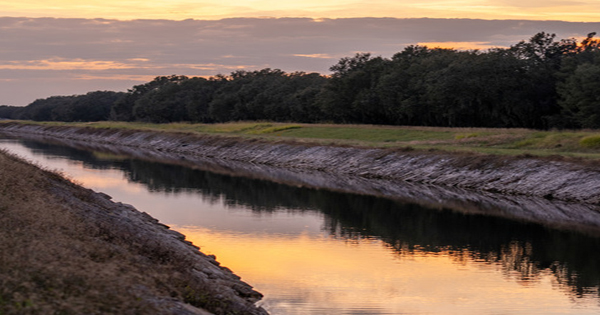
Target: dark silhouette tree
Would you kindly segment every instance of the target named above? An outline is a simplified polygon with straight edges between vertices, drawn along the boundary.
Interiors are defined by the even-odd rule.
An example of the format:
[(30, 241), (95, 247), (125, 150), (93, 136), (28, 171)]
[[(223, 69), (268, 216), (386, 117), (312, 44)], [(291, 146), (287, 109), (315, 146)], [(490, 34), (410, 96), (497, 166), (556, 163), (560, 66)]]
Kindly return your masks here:
[(172, 76), (160, 76), (155, 78), (154, 80), (144, 84), (134, 86), (132, 89), (129, 89), (127, 94), (113, 104), (110, 114), (111, 120), (124, 121), (130, 121), (134, 120), (133, 109), (137, 100), (143, 97), (146, 93), (158, 89), (167, 84), (183, 81), (189, 79), (185, 76), (170, 75)]

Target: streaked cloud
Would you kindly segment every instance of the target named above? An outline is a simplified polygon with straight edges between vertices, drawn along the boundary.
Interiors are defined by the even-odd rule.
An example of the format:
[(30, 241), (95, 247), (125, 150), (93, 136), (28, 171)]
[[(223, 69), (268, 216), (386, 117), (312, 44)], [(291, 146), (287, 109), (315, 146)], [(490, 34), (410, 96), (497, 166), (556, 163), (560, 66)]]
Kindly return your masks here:
[(517, 0), (422, 0), (418, 1), (400, 0), (393, 1), (383, 0), (360, 1), (354, 0), (308, 0), (304, 1), (238, 0), (160, 0), (151, 1), (131, 0), (92, 0), (86, 1), (60, 0), (51, 1), (41, 0), (15, 1), (0, 0), (3, 16), (22, 17), (101, 18), (107, 18), (128, 20), (137, 19), (207, 19), (214, 20), (235, 17), (273, 17), (346, 18), (369, 17), (418, 18), (426, 17), (435, 18), (464, 18), (554, 20), (577, 21), (597, 21), (600, 10), (600, 2), (596, 0), (550, 0), (546, 1), (540, 0), (523, 1)]
[[(117, 74), (106, 76), (90, 74), (86, 73), (87, 74), (78, 74), (73, 77), (78, 81), (84, 80), (95, 81), (115, 81), (120, 82), (118, 81), (133, 82), (148, 82), (154, 79), (157, 76), (151, 75), (137, 75)], [(111, 90), (109, 87), (107, 90)], [(119, 90), (123, 90), (120, 87)], [(87, 91), (92, 91), (91, 89)]]
[(418, 45), (425, 46), (433, 48), (446, 48), (460, 50), (483, 50), (493, 48), (502, 48), (495, 45), (491, 45), (490, 42), (457, 42), (447, 41), (445, 42), (419, 42)]
[(293, 54), (293, 56), (300, 57), (310, 58), (325, 59), (334, 59), (335, 57), (331, 55), (327, 54)]
[(210, 76), (229, 73), (236, 70), (255, 70), (269, 67), (291, 72), (296, 71), (328, 73), (328, 69), (342, 57), (351, 56), (358, 52), (370, 52), (376, 56), (390, 57), (408, 45), (420, 44), (461, 49), (485, 49), (489, 47), (507, 47), (542, 31), (557, 33), (559, 38), (581, 37), (592, 31), (600, 31), (600, 23), (574, 23), (554, 21), (441, 19), (350, 18), (344, 19), (280, 18), (236, 18), (217, 20), (137, 20), (127, 21), (104, 19), (5, 18), (0, 19), (0, 104), (25, 105), (36, 99), (53, 95), (79, 94), (95, 90), (124, 90), (160, 75)]
[(132, 64), (120, 63), (119, 62), (98, 60), (89, 60), (77, 59), (67, 60), (59, 58), (55, 58), (50, 60), (13, 61), (4, 64), (0, 64), (0, 70), (4, 69), (17, 70), (96, 70), (119, 69), (126, 69), (136, 67)]

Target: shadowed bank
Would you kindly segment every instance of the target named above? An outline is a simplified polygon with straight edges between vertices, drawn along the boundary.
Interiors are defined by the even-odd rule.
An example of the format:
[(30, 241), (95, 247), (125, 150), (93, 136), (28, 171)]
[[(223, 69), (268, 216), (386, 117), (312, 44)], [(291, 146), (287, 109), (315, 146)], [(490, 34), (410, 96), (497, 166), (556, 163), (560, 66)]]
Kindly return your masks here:
[(43, 170), (3, 151), (0, 154), (0, 288), (0, 314), (212, 314), (268, 314), (253, 304), (263, 297), (225, 267), (220, 267), (213, 257), (204, 255), (181, 234), (170, 229), (145, 213), (139, 212), (129, 205), (111, 202), (109, 196), (85, 189), (65, 179), (58, 173)]
[[(530, 224), (468, 212), (462, 213), (451, 203), (442, 201), (439, 210), (374, 197), (335, 193), (303, 187), (281, 185), (263, 180), (250, 180), (234, 175), (216, 174), (187, 166), (186, 160), (170, 165), (132, 158), (118, 151), (100, 151), (96, 144), (89, 143), (90, 151), (43, 143), (21, 140), (28, 150), (20, 150), (11, 145), (6, 146), (31, 158), (47, 165), (62, 169), (88, 184), (90, 175), (96, 183), (101, 176), (108, 179), (117, 177), (135, 185), (91, 186), (111, 193), (116, 199), (127, 200), (173, 226), (208, 252), (215, 253), (224, 264), (231, 267), (265, 294), (264, 307), (276, 314), (342, 314), (342, 310), (319, 313), (309, 296), (329, 292), (338, 272), (367, 259), (366, 270), (383, 268), (387, 273), (373, 273), (369, 279), (363, 269), (352, 274), (354, 289), (361, 293), (359, 298), (344, 302), (341, 309), (362, 310), (362, 314), (376, 314), (368, 308), (376, 306), (383, 282), (401, 290), (405, 281), (418, 282), (423, 278), (440, 277), (439, 270), (425, 276), (422, 272), (407, 273), (410, 263), (398, 267), (398, 262), (422, 257), (425, 267), (437, 257), (450, 257), (467, 265), (476, 264), (482, 268), (500, 268), (503, 278), (494, 287), (511, 288), (517, 292), (552, 280), (553, 291), (544, 293), (545, 301), (573, 299), (574, 305), (597, 301), (597, 255), (593, 254), (598, 245), (597, 237)], [(298, 223), (301, 232), (311, 214), (325, 218), (313, 227), (327, 235), (321, 241), (322, 248), (307, 242), (308, 237), (303, 233), (297, 238), (289, 234), (282, 240), (279, 225), (288, 233), (291, 222)], [(481, 281), (465, 281), (465, 271), (461, 268), (460, 275), (450, 272), (435, 280), (453, 279), (453, 295), (458, 283), (471, 287), (469, 298), (482, 304)], [(397, 310), (433, 308), (398, 295), (385, 299), (378, 310)], [(310, 289), (294, 286), (293, 275), (303, 274), (302, 279), (318, 273), (321, 287), (310, 281)], [(383, 256), (372, 256), (363, 249), (379, 238), (387, 245)], [(515, 204), (520, 212), (530, 212), (526, 198), (496, 200), (500, 204)], [(450, 314), (442, 294), (430, 295), (431, 287), (421, 297), (435, 300), (445, 307), (439, 314)], [(230, 235), (242, 236), (215, 247), (215, 240), (224, 240), (236, 224), (242, 229)], [(539, 301), (531, 304), (532, 295), (520, 295), (517, 304), (541, 307)], [(476, 278), (491, 282), (497, 274), (482, 275), (480, 269)], [(494, 306), (513, 310), (514, 302), (507, 306), (494, 297)], [(475, 196), (456, 190), (462, 201), (474, 200)], [(88, 169), (83, 176), (66, 164)], [(551, 208), (551, 203), (537, 203), (544, 213)], [(395, 257), (391, 266), (382, 263), (390, 253)], [(463, 303), (457, 306), (461, 314), (468, 313), (468, 306)], [(284, 312), (281, 308), (294, 302), (294, 311)], [(419, 295), (418, 287), (410, 286), (410, 296)], [(491, 214), (493, 209), (483, 205), (480, 212)], [(149, 192), (139, 196), (141, 185), (146, 186)], [(281, 290), (293, 294), (293, 299), (286, 299)], [(318, 305), (334, 309), (330, 297), (328, 303)], [(391, 275), (398, 277), (398, 282), (386, 281)], [(270, 271), (265, 274), (257, 273), (254, 268)], [(419, 193), (426, 193), (427, 186), (420, 186)], [(332, 256), (331, 251), (341, 254), (339, 259)], [(346, 245), (334, 245), (333, 238)], [(303, 268), (297, 268), (298, 259), (302, 261)], [(273, 258), (267, 255), (278, 248)], [(133, 153), (148, 154), (132, 148)], [(565, 304), (555, 307), (563, 312)], [(208, 229), (215, 233), (197, 233)], [(215, 216), (228, 218), (220, 222)], [(286, 263), (286, 255), (294, 261)], [(320, 239), (312, 233), (310, 239)], [(303, 250), (304, 255), (292, 255)], [(511, 286), (514, 280), (522, 284)], [(468, 287), (458, 285), (463, 292)], [(259, 244), (267, 245), (262, 251)], [(437, 199), (446, 197), (438, 194)]]

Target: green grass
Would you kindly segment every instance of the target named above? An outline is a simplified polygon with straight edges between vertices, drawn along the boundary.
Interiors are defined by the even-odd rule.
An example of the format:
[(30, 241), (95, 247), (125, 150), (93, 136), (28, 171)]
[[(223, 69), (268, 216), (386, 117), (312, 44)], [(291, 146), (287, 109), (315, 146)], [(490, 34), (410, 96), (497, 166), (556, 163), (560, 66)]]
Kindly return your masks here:
[(587, 148), (596, 149), (600, 149), (600, 135), (591, 135), (586, 137), (585, 137), (580, 140), (579, 143), (582, 147)]
[(440, 140), (448, 140), (454, 137), (452, 133), (447, 131), (426, 131), (411, 129), (375, 127), (376, 126), (346, 126), (342, 125), (338, 126), (332, 125), (305, 125), (301, 128), (289, 129), (281, 133), (281, 136), (296, 138), (317, 139), (348, 140), (362, 142), (386, 144), (385, 145), (402, 142), (415, 141)]
[(49, 122), (26, 122), (48, 125), (147, 130), (207, 134), (215, 134), (264, 139), (268, 141), (281, 139), (286, 140), (327, 144), (395, 148), (410, 147), (421, 150), (437, 150), (457, 152), (473, 152), (498, 155), (522, 155), (580, 157), (592, 159), (600, 159), (600, 133), (596, 130), (545, 131), (521, 129), (460, 128), (417, 127), (397, 126), (313, 124), (299, 124), (264, 122), (241, 122), (214, 124), (200, 124), (182, 123), (160, 124), (116, 122), (72, 123)]

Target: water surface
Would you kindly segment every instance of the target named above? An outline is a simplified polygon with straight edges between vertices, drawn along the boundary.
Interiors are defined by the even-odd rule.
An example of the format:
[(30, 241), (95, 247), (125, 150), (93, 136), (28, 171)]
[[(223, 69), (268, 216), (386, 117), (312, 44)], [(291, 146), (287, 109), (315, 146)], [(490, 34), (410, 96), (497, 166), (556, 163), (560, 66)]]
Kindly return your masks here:
[(49, 168), (62, 170), (67, 176), (89, 188), (109, 194), (117, 201), (131, 204), (183, 233), (205, 253), (217, 255), (217, 259), (265, 295), (261, 305), (273, 314), (600, 314), (600, 238), (572, 231), (561, 231), (535, 224), (479, 215), (468, 215), (445, 209), (432, 209), (382, 198), (281, 185), (267, 181), (218, 174), (172, 165), (24, 140), (2, 139), (0, 146)]

